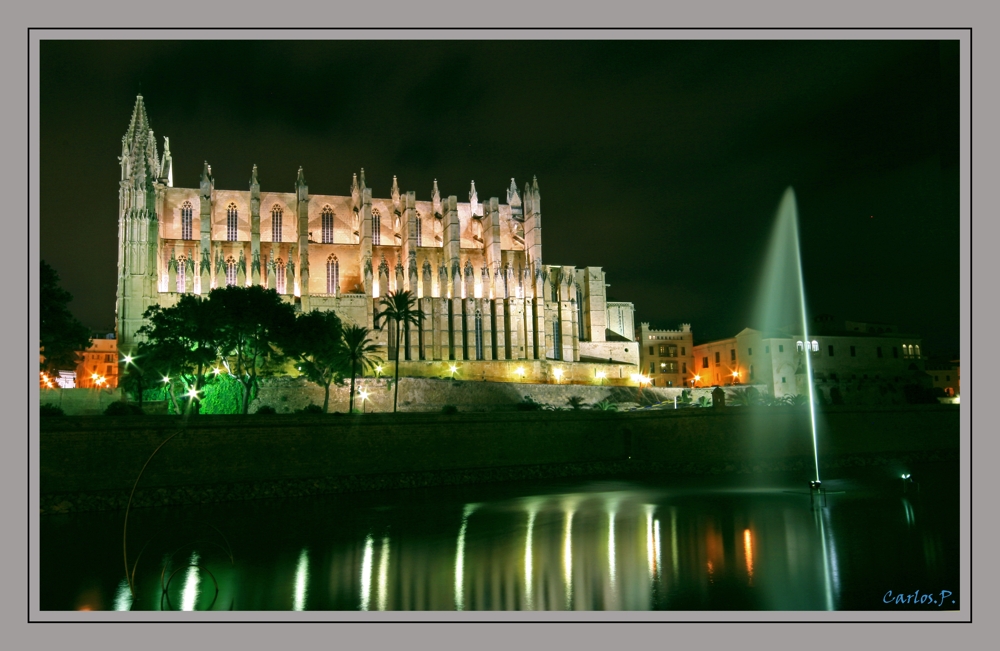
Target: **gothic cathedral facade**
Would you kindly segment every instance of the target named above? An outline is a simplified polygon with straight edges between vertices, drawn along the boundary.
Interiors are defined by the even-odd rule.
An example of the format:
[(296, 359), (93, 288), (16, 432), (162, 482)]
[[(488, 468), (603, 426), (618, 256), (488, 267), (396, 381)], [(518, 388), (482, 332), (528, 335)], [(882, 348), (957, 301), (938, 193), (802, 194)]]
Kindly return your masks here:
[[(217, 189), (208, 163), (204, 164), (198, 188), (175, 188), (168, 138), (160, 155), (140, 94), (122, 144), (119, 219), (117, 334), (120, 354), (128, 354), (139, 341), (144, 311), (151, 305), (172, 306), (183, 293), (205, 295), (214, 287), (259, 285), (273, 289), (302, 311), (334, 310), (345, 323), (372, 327), (381, 295), (407, 289), (416, 296), (424, 325), (405, 330), (399, 359), (411, 362), (495, 362), (515, 362), (521, 360), (611, 368), (599, 371), (600, 377), (621, 376), (638, 370), (639, 352), (633, 336), (630, 303), (607, 304), (605, 274), (601, 268), (552, 265), (543, 263), (540, 194), (536, 179), (519, 190), (512, 178), (503, 204), (496, 197), (480, 201), (472, 181), (468, 203), (441, 194), (435, 180), (429, 200), (418, 200), (414, 192), (401, 192), (395, 178), (387, 198), (374, 198), (361, 169), (344, 196), (310, 195), (303, 168), (299, 168), (292, 192), (262, 192), (255, 164), (246, 190)], [(609, 308), (628, 311), (628, 332), (618, 332), (609, 318)], [(395, 339), (376, 329), (374, 339), (386, 345)], [(417, 375), (420, 364), (406, 364)]]

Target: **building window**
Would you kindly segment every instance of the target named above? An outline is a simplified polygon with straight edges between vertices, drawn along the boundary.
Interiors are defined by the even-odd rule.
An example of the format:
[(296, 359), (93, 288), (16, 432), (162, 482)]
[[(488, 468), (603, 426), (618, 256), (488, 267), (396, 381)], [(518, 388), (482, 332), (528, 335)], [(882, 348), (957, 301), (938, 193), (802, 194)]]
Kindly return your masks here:
[(783, 352), (783, 345), (779, 344), (778, 348), (778, 352), (781, 353)]
[(271, 213), (272, 223), (271, 233), (272, 237), (272, 242), (282, 242), (282, 222), (283, 212), (280, 206), (275, 205), (272, 209)]
[(748, 356), (752, 356), (752, 348), (748, 348)]
[(556, 317), (553, 321), (553, 334), (554, 356), (556, 360), (562, 360), (561, 341), (561, 330), (559, 321)]
[(786, 379), (783, 375), (781, 378), (781, 383), (786, 383)]
[(655, 362), (651, 361), (649, 364), (649, 372), (651, 375), (655, 373)]
[(856, 355), (856, 347), (854, 346), (850, 346), (850, 355), (851, 357), (855, 357)]
[(797, 341), (796, 343), (796, 347), (798, 352), (802, 352), (804, 348), (803, 347), (803, 342), (801, 341)]
[(230, 203), (227, 208), (227, 241), (237, 241), (238, 235), (238, 211), (236, 206), (234, 203)]
[(946, 375), (946, 377), (945, 375), (946, 381), (950, 381), (950, 375)]
[(898, 358), (898, 351), (897, 347), (893, 346), (892, 348), (893, 358)]
[(752, 381), (754, 378), (754, 368), (752, 364), (749, 367), (749, 379)]
[(686, 355), (686, 351), (685, 347), (681, 347), (680, 352), (681, 356), (682, 356)]
[(185, 290), (186, 284), (186, 257), (182, 255), (177, 260), (176, 287), (176, 291), (182, 294)]
[(770, 349), (769, 345), (766, 345), (765, 348), (765, 354), (770, 354)]
[(578, 337), (580, 340), (584, 340), (584, 325), (582, 305), (582, 298), (579, 286), (576, 286), (577, 291), (576, 294), (577, 295), (576, 302), (578, 325)]
[(380, 245), (381, 237), (381, 218), (380, 213), (376, 210), (372, 210), (372, 229), (373, 245)]
[(275, 261), (276, 285), (276, 290), (278, 294), (286, 294), (286, 285), (285, 264), (281, 258), (277, 258)]
[(818, 341), (814, 340), (811, 342), (812, 348), (812, 352), (818, 352), (819, 350), (819, 346)]
[(830, 357), (834, 356), (834, 346), (832, 345), (828, 345), (828, 354)]
[(477, 360), (484, 360), (483, 347), (483, 331), (482, 314), (478, 309), (475, 314), (475, 352)]
[(558, 286), (556, 282), (551, 283), (551, 302), (558, 302), (559, 300), (558, 290)]
[(339, 287), (339, 261), (335, 255), (331, 255), (328, 259), (327, 264), (327, 294), (336, 294)]
[(321, 217), (322, 241), (324, 243), (334, 243), (334, 216), (332, 208), (329, 206), (325, 206), (322, 212)]
[(718, 366), (720, 365), (720, 352), (715, 352), (714, 357), (715, 355), (715, 365)]
[(686, 375), (687, 371), (686, 364), (686, 362), (682, 362), (682, 373)]
[(649, 354), (650, 356), (654, 355), (654, 346), (649, 346)]
[(660, 372), (664, 373), (677, 374), (677, 362), (660, 362)]
[(226, 282), (227, 286), (236, 285), (237, 280), (236, 275), (236, 260), (230, 255), (225, 262), (225, 266)]
[(420, 213), (416, 213), (415, 224), (415, 232), (416, 246), (422, 246), (422, 220), (419, 214)]
[(879, 345), (876, 349), (877, 356), (878, 358), (882, 358), (883, 356), (882, 347), (880, 346)]
[(706, 357), (703, 357), (703, 369), (705, 369), (709, 368), (709, 359), (706, 355)]
[(916, 345), (915, 348), (915, 356), (919, 358), (920, 356), (920, 350), (919, 345)]
[(182, 204), (181, 211), (181, 239), (188, 240), (192, 239), (192, 222), (193, 208), (191, 202), (186, 201)]
[(731, 361), (734, 362), (736, 361), (736, 353), (735, 349), (731, 349), (730, 351), (731, 355)]

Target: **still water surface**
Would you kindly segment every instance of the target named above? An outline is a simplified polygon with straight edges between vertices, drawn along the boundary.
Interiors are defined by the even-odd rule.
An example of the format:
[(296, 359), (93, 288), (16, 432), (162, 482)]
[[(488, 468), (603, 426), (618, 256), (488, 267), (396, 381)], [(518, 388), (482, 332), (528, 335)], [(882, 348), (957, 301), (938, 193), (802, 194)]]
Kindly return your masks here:
[(959, 608), (958, 471), (951, 464), (928, 464), (910, 469), (921, 488), (904, 490), (894, 468), (846, 471), (823, 483), (829, 490), (826, 507), (813, 508), (802, 477), (667, 478), (611, 481), (552, 480), (529, 483), (425, 489), (131, 511), (128, 534), (129, 563), (136, 563), (134, 600), (128, 587), (122, 550), (123, 513), (87, 513), (46, 516), (41, 520), (41, 609), (48, 610), (861, 610), (942, 607), (885, 603), (886, 593), (951, 594), (943, 608)]

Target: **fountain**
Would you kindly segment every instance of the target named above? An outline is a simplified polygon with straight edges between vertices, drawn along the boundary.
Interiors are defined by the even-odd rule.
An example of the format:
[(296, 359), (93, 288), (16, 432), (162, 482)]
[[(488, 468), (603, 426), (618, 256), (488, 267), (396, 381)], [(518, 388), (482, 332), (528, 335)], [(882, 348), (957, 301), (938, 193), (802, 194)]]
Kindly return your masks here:
[(814, 388), (809, 348), (808, 324), (799, 243), (797, 205), (794, 191), (790, 186), (784, 193), (778, 208), (761, 280), (754, 321), (763, 333), (781, 330), (796, 322), (801, 322), (804, 345), (805, 368), (807, 381), (815, 473), (815, 479), (810, 482), (810, 492), (819, 492), (821, 488), (818, 459)]

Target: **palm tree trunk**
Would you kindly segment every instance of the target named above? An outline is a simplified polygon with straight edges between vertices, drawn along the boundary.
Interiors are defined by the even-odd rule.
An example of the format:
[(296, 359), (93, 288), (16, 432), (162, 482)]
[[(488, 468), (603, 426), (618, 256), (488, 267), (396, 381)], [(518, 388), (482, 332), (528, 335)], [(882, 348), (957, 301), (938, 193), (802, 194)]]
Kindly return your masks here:
[(394, 402), (393, 411), (395, 414), (397, 410), (399, 379), (399, 362), (401, 338), (401, 322), (397, 319), (397, 328), (396, 355), (395, 370), (394, 393)]
[(329, 394), (329, 390), (330, 384), (328, 381), (325, 385), (325, 395), (323, 409), (323, 413), (328, 413)]
[(350, 390), (349, 401), (349, 413), (354, 414), (355, 381), (356, 373), (356, 360), (352, 359), (352, 364), (351, 368), (352, 370)]

